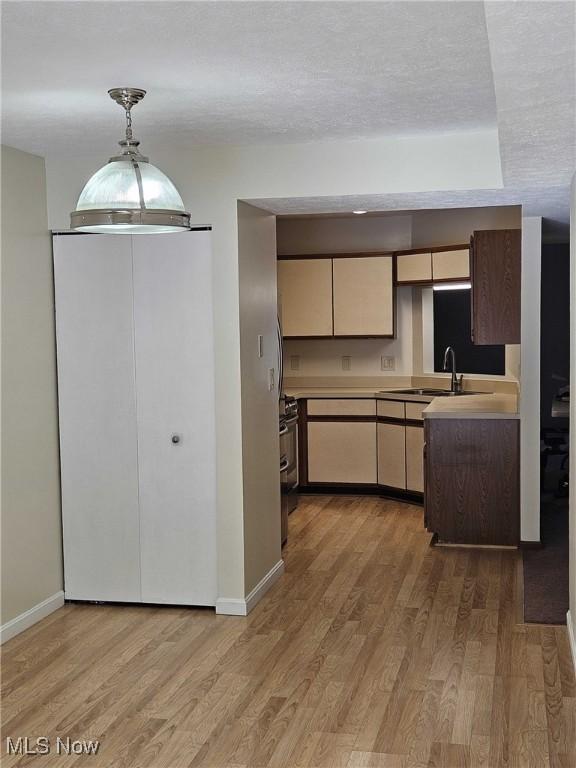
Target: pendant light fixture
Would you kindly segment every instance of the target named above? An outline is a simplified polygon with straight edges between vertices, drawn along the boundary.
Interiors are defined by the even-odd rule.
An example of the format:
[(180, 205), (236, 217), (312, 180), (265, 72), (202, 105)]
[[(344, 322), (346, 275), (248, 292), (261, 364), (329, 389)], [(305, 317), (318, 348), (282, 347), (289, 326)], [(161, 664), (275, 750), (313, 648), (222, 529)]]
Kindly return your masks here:
[(176, 188), (170, 179), (141, 154), (138, 148), (140, 142), (133, 138), (131, 108), (144, 98), (147, 91), (135, 88), (115, 88), (108, 91), (111, 98), (126, 111), (126, 136), (120, 143), (121, 153), (113, 157), (89, 179), (80, 196), (75, 211), (71, 213), (71, 228), (79, 231), (114, 234), (139, 234), (176, 232), (190, 229), (190, 214), (185, 211), (183, 202)]

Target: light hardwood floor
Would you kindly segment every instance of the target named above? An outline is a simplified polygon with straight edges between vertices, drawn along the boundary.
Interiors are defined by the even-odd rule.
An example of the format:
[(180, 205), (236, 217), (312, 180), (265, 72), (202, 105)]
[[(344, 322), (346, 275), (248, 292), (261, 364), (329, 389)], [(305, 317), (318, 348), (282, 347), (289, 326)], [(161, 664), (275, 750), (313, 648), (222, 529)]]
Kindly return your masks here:
[[(3, 647), (3, 766), (122, 766), (129, 768), (347, 766), (351, 768), (468, 768), (514, 766), (575, 768), (576, 764), (576, 690), (565, 628), (519, 625), (516, 580), (517, 552), (430, 548), (420, 508), (375, 498), (305, 497), (290, 519), (290, 541), (285, 553), (287, 572), (248, 618), (215, 616), (213, 611), (169, 608), (68, 605)], [(98, 756), (6, 758), (5, 736), (100, 738)]]

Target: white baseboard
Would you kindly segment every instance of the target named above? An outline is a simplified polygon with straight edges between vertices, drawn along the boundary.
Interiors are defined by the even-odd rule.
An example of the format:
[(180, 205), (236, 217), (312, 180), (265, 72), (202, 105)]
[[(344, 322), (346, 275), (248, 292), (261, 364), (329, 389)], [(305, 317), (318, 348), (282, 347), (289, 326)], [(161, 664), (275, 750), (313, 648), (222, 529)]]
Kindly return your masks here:
[(16, 617), (7, 622), (0, 627), (0, 645), (27, 629), (56, 610), (64, 605), (64, 591), (59, 591)]
[(570, 647), (571, 651), (572, 661), (575, 672), (576, 670), (576, 642), (573, 625), (571, 617), (570, 609), (567, 613), (567, 627)]
[(252, 610), (264, 595), (280, 577), (284, 572), (284, 561), (280, 559), (273, 567), (244, 599), (228, 598), (218, 598), (216, 602), (216, 614), (246, 616)]

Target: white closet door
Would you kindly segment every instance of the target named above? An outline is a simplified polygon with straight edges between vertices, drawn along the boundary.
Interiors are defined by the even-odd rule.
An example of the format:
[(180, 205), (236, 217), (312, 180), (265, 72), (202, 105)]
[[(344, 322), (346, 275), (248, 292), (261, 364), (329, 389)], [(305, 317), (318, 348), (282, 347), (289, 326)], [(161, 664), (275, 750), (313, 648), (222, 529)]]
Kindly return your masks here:
[(66, 598), (109, 601), (137, 601), (141, 600), (136, 413), (134, 375), (131, 237), (92, 235), (62, 235), (53, 238), (55, 283), (64, 558)]
[(134, 236), (133, 241), (135, 342), (137, 397), (142, 598), (143, 602), (201, 605), (214, 605), (216, 598), (216, 536), (214, 394), (210, 232), (192, 232), (162, 236)]

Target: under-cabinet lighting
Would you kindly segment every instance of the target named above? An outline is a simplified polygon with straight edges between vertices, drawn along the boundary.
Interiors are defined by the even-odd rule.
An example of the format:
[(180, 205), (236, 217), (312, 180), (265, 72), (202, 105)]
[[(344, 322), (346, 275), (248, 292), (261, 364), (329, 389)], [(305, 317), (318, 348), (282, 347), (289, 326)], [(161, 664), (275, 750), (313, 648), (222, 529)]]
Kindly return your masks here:
[(353, 210), (352, 213), (358, 215), (362, 215), (367, 213), (367, 211), (365, 210)]
[(437, 291), (460, 290), (471, 289), (471, 282), (463, 282), (461, 283), (455, 283), (437, 284), (433, 285), (433, 290)]

